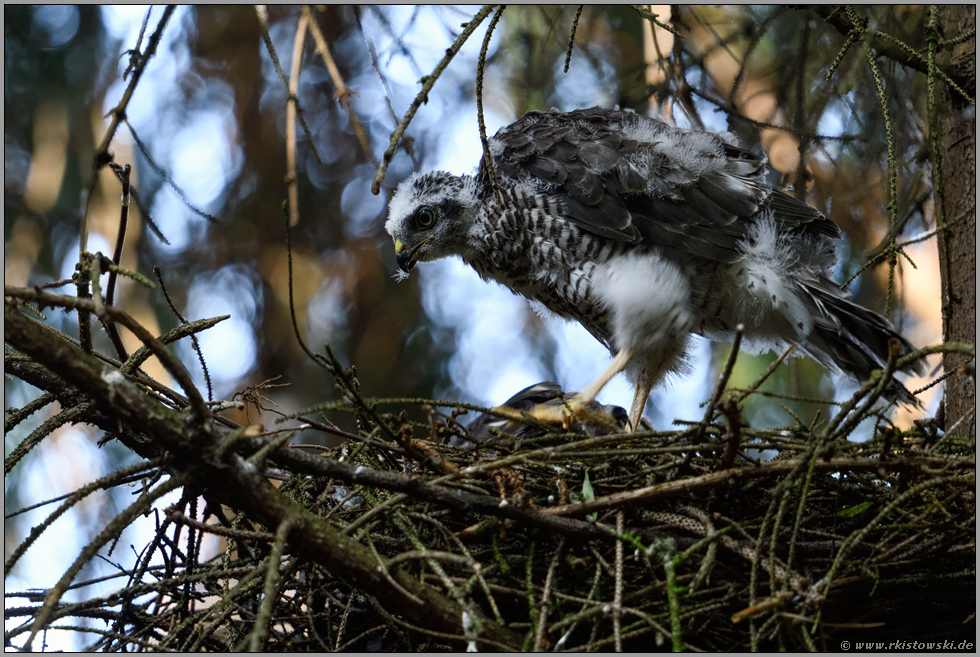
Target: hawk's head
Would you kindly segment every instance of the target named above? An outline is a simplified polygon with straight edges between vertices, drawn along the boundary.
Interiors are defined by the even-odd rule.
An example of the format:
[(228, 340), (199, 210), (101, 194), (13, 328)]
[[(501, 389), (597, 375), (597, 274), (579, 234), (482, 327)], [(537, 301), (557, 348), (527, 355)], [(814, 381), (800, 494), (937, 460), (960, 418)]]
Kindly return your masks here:
[(479, 213), (481, 202), (478, 196), (476, 180), (470, 176), (456, 176), (440, 171), (423, 174), (413, 174), (399, 185), (389, 205), (389, 218), (384, 227), (394, 240), (398, 267), (405, 275), (419, 262), (433, 261), (451, 255), (462, 255), (467, 249), (467, 235)]

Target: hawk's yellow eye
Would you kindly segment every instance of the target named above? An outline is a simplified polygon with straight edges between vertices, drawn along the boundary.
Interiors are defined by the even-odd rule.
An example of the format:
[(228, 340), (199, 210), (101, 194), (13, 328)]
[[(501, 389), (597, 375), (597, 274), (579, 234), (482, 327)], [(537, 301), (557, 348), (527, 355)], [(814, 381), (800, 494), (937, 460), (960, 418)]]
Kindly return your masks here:
[(435, 209), (428, 207), (422, 207), (414, 214), (415, 223), (419, 229), (428, 229), (433, 227), (436, 221), (437, 214)]

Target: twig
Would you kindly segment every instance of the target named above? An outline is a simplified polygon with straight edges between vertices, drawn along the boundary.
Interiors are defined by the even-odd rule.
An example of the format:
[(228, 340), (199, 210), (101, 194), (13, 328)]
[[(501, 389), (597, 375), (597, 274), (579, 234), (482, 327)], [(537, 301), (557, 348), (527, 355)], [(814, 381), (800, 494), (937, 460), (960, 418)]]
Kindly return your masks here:
[(140, 496), (137, 500), (105, 526), (96, 538), (84, 548), (55, 586), (50, 589), (41, 608), (36, 615), (30, 629), (30, 633), (23, 646), (23, 650), (30, 650), (34, 638), (44, 627), (67, 588), (81, 570), (105, 544), (109, 542), (149, 507), (156, 500), (184, 484), (180, 476), (174, 476), (154, 489)]
[(888, 189), (889, 233), (893, 236), (892, 243), (889, 249), (889, 280), (886, 294), (884, 310), (885, 315), (889, 314), (894, 285), (895, 268), (897, 261), (897, 256), (894, 241), (897, 236), (897, 207), (898, 203), (896, 146), (889, 105), (884, 88), (884, 84), (870, 43), (871, 37), (865, 28), (858, 26), (859, 22), (853, 8), (849, 5), (844, 7), (848, 18), (853, 22), (863, 38), (863, 44), (881, 107), (886, 136), (888, 173), (889, 185)]
[[(131, 165), (127, 163), (121, 166), (113, 162), (110, 166), (121, 182), (122, 188), (120, 217), (116, 241), (113, 252), (112, 261), (117, 267), (121, 265), (122, 254), (127, 230), (130, 202), (130, 183)], [(124, 361), (128, 357), (117, 328), (113, 323), (107, 323), (105, 327), (119, 359)], [(114, 306), (114, 295), (117, 276), (117, 271), (111, 268), (108, 275), (105, 297), (105, 304)]]
[(378, 167), (378, 162), (371, 148), (370, 143), (353, 107), (350, 98), (355, 92), (347, 87), (333, 58), (326, 41), (318, 24), (315, 20), (308, 5), (304, 5), (302, 11), (308, 21), (308, 25), (318, 52), (325, 63), (334, 85), (337, 89), (335, 97), (346, 110), (350, 121), (364, 153), (374, 166)]
[(563, 72), (568, 74), (572, 52), (574, 45), (574, 41), (578, 26), (580, 17), (584, 9), (584, 5), (579, 5), (573, 19), (566, 51), (566, 55)]
[(112, 117), (110, 123), (100, 143), (96, 148), (93, 157), (93, 168), (88, 190), (85, 210), (82, 217), (82, 225), (80, 231), (80, 253), (87, 252), (88, 218), (91, 201), (98, 178), (98, 172), (108, 163), (112, 160), (112, 156), (108, 151), (109, 146), (121, 121), (125, 119), (127, 107), (141, 78), (146, 66), (155, 53), (162, 37), (164, 28), (175, 10), (176, 5), (168, 5), (164, 10), (156, 29), (149, 39), (145, 53), (138, 57), (138, 62), (132, 67), (133, 75), (119, 103), (107, 114)]
[(655, 25), (669, 32), (679, 38), (685, 38), (685, 35), (680, 32), (668, 23), (665, 23), (659, 20), (658, 15), (653, 13), (643, 5), (633, 5), (632, 7), (640, 17), (645, 19), (651, 22)]
[[(191, 343), (201, 365), (208, 393), (208, 401), (213, 401), (213, 395), (212, 384), (208, 368), (204, 358), (196, 332), (190, 332)], [(172, 300), (166, 287), (161, 268), (156, 265), (153, 268), (154, 273), (160, 285), (161, 291), (171, 311), (183, 326), (189, 323), (178, 309)]]
[(548, 613), (551, 605), (552, 585), (555, 570), (563, 554), (564, 541), (564, 537), (562, 537), (555, 548), (554, 554), (550, 562), (543, 588), (539, 605), (540, 613), (537, 622), (534, 645), (531, 652), (541, 652), (544, 646), (544, 642), (548, 618)]
[[(910, 487), (892, 500), (871, 520), (861, 528), (850, 534), (840, 547), (828, 571), (819, 581), (822, 586), (822, 595), (826, 598), (834, 582), (834, 575), (850, 552), (859, 544), (868, 533), (879, 527), (888, 515), (901, 508), (906, 501), (915, 497), (924, 492), (940, 485), (962, 481), (961, 477), (947, 476), (939, 476)], [(813, 629), (817, 630), (823, 609), (821, 608), (817, 613), (814, 620)]]
[[(866, 29), (859, 21), (855, 23), (853, 13), (839, 11), (839, 8), (829, 5), (813, 5), (813, 10), (822, 17), (841, 34), (847, 36)], [(911, 54), (909, 50), (895, 46), (891, 42), (876, 46), (876, 55), (881, 55), (922, 73), (927, 73), (929, 67), (924, 57), (919, 53)], [(937, 72), (955, 85), (968, 101), (971, 98), (961, 90), (968, 84), (966, 80), (941, 67), (937, 67)], [(882, 38), (884, 33), (869, 31), (873, 38)]]
[[(282, 68), (269, 32), (268, 13), (266, 5), (254, 5), (263, 39), (278, 77), (288, 92), (289, 88), (289, 81)], [(297, 116), (309, 143), (312, 152), (317, 162), (322, 163), (311, 132), (305, 120), (304, 113), (296, 98), (292, 98), (296, 105)]]
[(929, 6), (927, 29), (928, 45), (927, 74), (927, 109), (930, 131), (930, 141), (933, 159), (936, 210), (937, 240), (939, 249), (940, 265), (943, 270), (940, 278), (941, 288), (940, 293), (942, 312), (942, 333), (944, 337), (951, 335), (951, 304), (955, 297), (951, 285), (953, 279), (950, 262), (947, 196), (945, 192), (945, 171), (943, 153), (939, 137), (941, 133), (938, 104), (939, 100), (935, 82), (938, 65), (936, 58), (939, 38), (938, 7)]
[(298, 226), (299, 219), (298, 181), (296, 171), (296, 128), (297, 96), (305, 38), (309, 16), (305, 8), (299, 19), (294, 37), (290, 75), (288, 84), (289, 96), (286, 111), (286, 147), (287, 173), (286, 177), (289, 219), (289, 226)]
[(725, 366), (717, 382), (713, 392), (712, 397), (707, 407), (704, 417), (697, 430), (693, 441), (699, 443), (704, 434), (704, 430), (711, 421), (717, 404), (725, 388), (733, 370), (739, 351), (740, 345), (744, 331), (744, 325), (740, 323), (735, 328), (735, 333), (731, 350)]
[[(767, 369), (756, 381), (743, 391), (740, 392), (734, 399), (735, 403), (740, 403), (751, 394), (758, 392), (758, 388), (768, 379), (777, 368), (796, 348), (796, 344), (791, 344), (771, 363)], [(824, 400), (816, 400), (822, 404)]]
[[(104, 306), (104, 320), (118, 322), (134, 333), (159, 360), (164, 367), (177, 381), (187, 395), (193, 416), (199, 420), (208, 415), (207, 407), (187, 371), (162, 343), (127, 313), (113, 306)], [(39, 304), (94, 313), (96, 305), (95, 300), (55, 295), (31, 289), (5, 286), (5, 297), (12, 297), (27, 301), (33, 301)], [(10, 325), (10, 313), (20, 314), (12, 309), (9, 303), (5, 305), (5, 325)], [(120, 383), (126, 380), (120, 375)]]
[[(681, 480), (670, 481), (621, 493), (616, 493), (579, 503), (553, 507), (542, 510), (545, 515), (579, 516), (619, 508), (628, 508), (648, 504), (654, 501), (672, 498), (724, 485), (732, 485), (740, 480), (782, 476), (794, 470), (799, 465), (795, 460), (787, 461), (770, 461), (760, 466), (735, 468)], [(940, 468), (967, 470), (975, 467), (973, 463), (965, 461), (951, 463), (947, 459), (918, 458), (907, 457), (891, 459), (887, 462), (854, 458), (834, 458), (816, 463), (814, 472), (876, 472), (882, 469), (886, 471), (913, 471)]]
[(451, 46), (446, 50), (446, 54), (435, 68), (431, 74), (422, 78), (422, 88), (396, 128), (391, 134), (389, 145), (385, 152), (372, 185), (372, 193), (378, 195), (388, 167), (400, 140), (414, 116), (423, 103), (427, 101), (429, 92), (445, 69), (479, 25), (493, 10), (493, 5), (485, 5), (465, 26), (463, 30)]
[[(13, 469), (36, 445), (62, 425), (73, 424), (78, 421), (82, 421), (91, 409), (90, 403), (82, 403), (75, 406), (63, 409), (48, 419), (17, 445), (4, 459), (4, 476), (8, 475)], [(9, 572), (11, 568), (7, 567), (4, 571)]]
[[(121, 166), (112, 162), (111, 166), (122, 183), (122, 192), (120, 218), (116, 241), (113, 253), (112, 262), (117, 265), (121, 265), (122, 253), (127, 229), (130, 201), (130, 182), (131, 164), (126, 164)], [(106, 288), (105, 301), (108, 305), (114, 305), (114, 293), (117, 273), (110, 270)], [(119, 354), (120, 360), (125, 360), (126, 354)]]
[(487, 54), (494, 29), (501, 16), (506, 5), (499, 5), (496, 10), (485, 35), (482, 45), (478, 62), (476, 88), (477, 116), (481, 141), (483, 148), (483, 163), (492, 189), (499, 203), (503, 204), (502, 195), (497, 185), (492, 153), (488, 141), (483, 108), (483, 81)]
[[(615, 649), (617, 653), (622, 652), (622, 630), (621, 625), (623, 589), (623, 560), (624, 542), (621, 538), (617, 538), (615, 546), (615, 575), (613, 609), (613, 630), (615, 642)], [(624, 513), (620, 509), (616, 514), (616, 534), (621, 537), (624, 531)], [(668, 582), (668, 591), (670, 585)]]
[(275, 539), (266, 561), (266, 571), (261, 600), (252, 631), (248, 635), (249, 652), (258, 652), (263, 650), (268, 633), (274, 605), (279, 596), (277, 592), (280, 575), (281, 560), (289, 534), (296, 522), (295, 517), (289, 516), (280, 523), (275, 535)]
[[(152, 157), (147, 146), (139, 136), (133, 126), (125, 119), (126, 124), (137, 147), (146, 159), (147, 165), (161, 177), (190, 211), (209, 222), (214, 223), (218, 221), (217, 217), (204, 211), (190, 202), (185, 191), (174, 181), (172, 175)], [(144, 220), (148, 222), (157, 236), (166, 244), (170, 243), (158, 228), (149, 218), (149, 212), (141, 203), (136, 188), (132, 188), (132, 195), (141, 211)]]
[(673, 651), (679, 652), (684, 650), (684, 645), (681, 630), (679, 601), (678, 596), (679, 588), (673, 559), (673, 555), (668, 555), (663, 561), (667, 586), (668, 608), (670, 623), (670, 633)]

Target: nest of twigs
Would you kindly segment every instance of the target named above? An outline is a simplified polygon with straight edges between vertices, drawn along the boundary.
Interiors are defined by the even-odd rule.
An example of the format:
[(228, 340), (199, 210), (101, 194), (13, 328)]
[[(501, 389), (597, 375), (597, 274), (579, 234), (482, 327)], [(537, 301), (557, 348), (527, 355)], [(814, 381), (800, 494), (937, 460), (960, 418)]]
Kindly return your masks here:
[[(56, 586), (7, 611), (6, 645), (24, 646), (50, 627), (75, 627), (95, 650), (255, 650), (275, 651), (372, 650), (734, 650), (838, 650), (844, 642), (953, 641), (952, 647), (975, 636), (975, 439), (938, 431), (926, 421), (903, 433), (882, 420), (873, 440), (858, 444), (846, 439), (859, 421), (875, 414), (876, 379), (823, 423), (765, 431), (744, 425), (739, 405), (748, 392), (716, 391), (703, 421), (661, 431), (580, 433), (511, 420), (483, 436), (470, 436), (470, 418), (482, 409), (432, 401), (364, 399), (353, 375), (329, 353), (313, 355), (334, 377), (342, 400), (283, 421), (276, 432), (237, 426), (213, 412), (190, 388), (179, 394), (146, 379), (138, 364), (178, 335), (210, 324), (186, 325), (158, 339), (143, 335), (148, 347), (120, 363), (28, 317), (15, 301), (70, 308), (131, 327), (132, 319), (121, 311), (35, 289), (7, 289), (5, 372), (37, 386), (67, 409), (62, 421), (91, 422), (148, 460), (95, 483), (64, 503), (68, 507), (95, 489), (145, 479), (143, 495), (108, 524)], [(183, 499), (160, 515), (159, 529), (125, 584), (110, 596), (70, 603), (62, 599), (83, 565), (162, 495), (180, 486)], [(291, 444), (298, 426), (343, 435), (346, 442), (334, 449)], [(342, 413), (353, 413), (359, 431), (347, 434), (332, 423)], [(33, 534), (7, 559), (7, 572), (35, 538)], [(179, 362), (160, 358), (180, 383)]]
[[(834, 650), (844, 641), (891, 641), (903, 636), (922, 640), (972, 637), (975, 590), (973, 443), (930, 435), (904, 436), (896, 446), (885, 435), (865, 444), (815, 442), (807, 429), (757, 430), (742, 426), (735, 437), (728, 426), (694, 426), (683, 430), (609, 435), (547, 434), (515, 442), (503, 433), (493, 444), (461, 449), (441, 445), (446, 438), (467, 435), (451, 418), (402, 427), (402, 431), (440, 438), (411, 442), (430, 459), (429, 468), (401, 457), (392, 465), (369, 446), (335, 448), (329, 457), (429, 479), (442, 470), (442, 484), (501, 505), (524, 507), (546, 517), (578, 519), (576, 525), (550, 527), (427, 500), (353, 489), (328, 478), (293, 479), (284, 490), (371, 545), (384, 558), (406, 564), (419, 581), (468, 602), (489, 618), (522, 633), (522, 648), (538, 650), (642, 650), (680, 648), (719, 651), (755, 649)], [(346, 640), (326, 643), (361, 649), (460, 649), (459, 643), (413, 633), (393, 619), (380, 623), (378, 603), (329, 576), (321, 584), (339, 593), (326, 606), (334, 612), (331, 638), (346, 619)]]

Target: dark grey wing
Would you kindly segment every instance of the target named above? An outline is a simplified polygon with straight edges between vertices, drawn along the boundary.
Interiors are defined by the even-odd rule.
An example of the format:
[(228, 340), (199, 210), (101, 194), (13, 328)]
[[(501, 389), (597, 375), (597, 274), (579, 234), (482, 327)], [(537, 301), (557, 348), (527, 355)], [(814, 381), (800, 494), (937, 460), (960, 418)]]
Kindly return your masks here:
[[(578, 110), (568, 113), (531, 111), (516, 122), (498, 131), (492, 140), (501, 148), (494, 155), (496, 175), (511, 181), (531, 179), (547, 193), (562, 199), (565, 216), (595, 234), (619, 241), (636, 242), (642, 239), (623, 200), (619, 181), (610, 174), (623, 159), (624, 136), (610, 129), (600, 114), (590, 115), (593, 110)], [(643, 193), (646, 183), (637, 176), (633, 182), (636, 186), (635, 193)], [(479, 178), (488, 185), (485, 165), (481, 163)]]
[[(635, 243), (647, 239), (656, 243), (720, 261), (732, 262), (740, 256), (738, 247), (758, 213), (770, 210), (784, 229), (805, 231), (814, 235), (840, 237), (839, 228), (816, 209), (768, 185), (766, 158), (729, 144), (713, 133), (686, 130), (631, 112), (596, 108), (566, 112), (529, 112), (513, 124), (498, 131), (492, 144), (497, 175), (507, 182), (531, 181), (541, 192), (559, 200), (565, 217), (591, 233), (619, 241)], [(486, 173), (481, 165), (481, 179), (486, 183)]]

